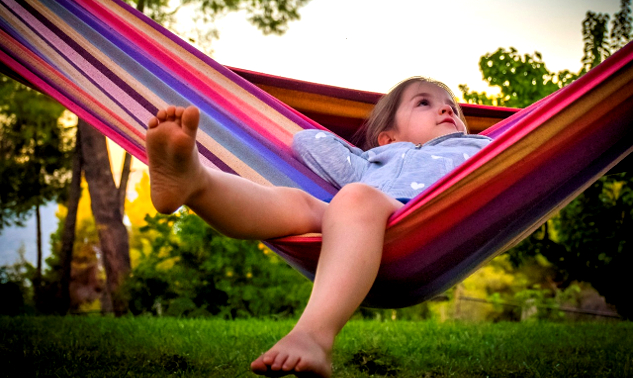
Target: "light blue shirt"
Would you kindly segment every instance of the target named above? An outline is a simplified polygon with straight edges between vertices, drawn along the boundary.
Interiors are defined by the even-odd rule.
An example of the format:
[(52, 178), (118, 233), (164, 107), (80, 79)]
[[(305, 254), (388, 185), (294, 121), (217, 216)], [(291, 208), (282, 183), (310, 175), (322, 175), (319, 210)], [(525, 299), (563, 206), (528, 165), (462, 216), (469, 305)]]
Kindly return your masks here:
[(408, 142), (397, 142), (364, 151), (347, 143), (331, 133), (319, 130), (305, 130), (295, 134), (292, 147), (296, 157), (322, 178), (339, 188), (349, 183), (360, 182), (372, 186), (397, 199), (409, 199), (413, 198), (456, 167), (472, 156), (492, 141), (489, 137), (458, 132), (436, 138), (422, 145), (418, 145)]

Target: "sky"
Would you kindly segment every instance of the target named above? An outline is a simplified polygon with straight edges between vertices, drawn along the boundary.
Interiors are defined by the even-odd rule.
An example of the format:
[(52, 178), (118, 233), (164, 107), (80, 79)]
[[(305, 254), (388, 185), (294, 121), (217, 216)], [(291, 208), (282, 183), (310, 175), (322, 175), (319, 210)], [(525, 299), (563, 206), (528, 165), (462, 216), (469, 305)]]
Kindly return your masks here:
[(486, 90), (487, 85), (482, 79), (478, 64), (480, 57), (499, 48), (515, 47), (521, 54), (540, 52), (550, 72), (565, 69), (580, 71), (583, 45), (581, 24), (588, 10), (612, 15), (619, 10), (620, 0), (462, 0), (458, 1), (396, 0), (387, 1), (367, 0), (313, 0), (300, 10), (301, 20), (290, 23), (288, 32), (282, 36), (265, 36), (247, 22), (244, 14), (232, 14), (217, 22), (220, 39), (212, 42), (213, 57), (222, 64), (296, 79), (344, 87), (383, 93), (402, 80), (411, 76), (426, 76), (444, 82), (459, 96), (458, 84), (467, 84), (478, 91)]
[[(444, 82), (459, 96), (458, 84), (467, 84), (472, 90), (492, 92), (482, 79), (478, 66), (480, 57), (499, 48), (515, 47), (520, 54), (532, 54), (537, 50), (550, 71), (570, 70), (576, 72), (580, 70), (583, 47), (581, 23), (588, 11), (613, 15), (619, 10), (620, 0), (441, 0), (389, 0), (312, 0), (300, 10), (301, 20), (290, 23), (287, 33), (281, 36), (265, 36), (247, 21), (243, 13), (230, 14), (216, 22), (220, 39), (211, 41), (212, 57), (221, 64), (284, 77), (348, 88), (384, 93), (400, 81), (411, 76), (426, 76)], [(18, 257), (17, 250), (24, 243), (28, 260), (34, 261), (35, 251), (34, 221), (29, 227), (6, 229), (0, 236), (0, 265), (11, 263)], [(55, 206), (48, 206), (44, 215), (44, 250), (48, 250), (49, 235), (56, 227)], [(129, 187), (133, 189), (145, 167), (135, 161)], [(121, 165), (122, 152), (111, 145), (113, 169), (118, 171)], [(192, 16), (185, 11), (179, 21), (178, 31), (185, 34)]]

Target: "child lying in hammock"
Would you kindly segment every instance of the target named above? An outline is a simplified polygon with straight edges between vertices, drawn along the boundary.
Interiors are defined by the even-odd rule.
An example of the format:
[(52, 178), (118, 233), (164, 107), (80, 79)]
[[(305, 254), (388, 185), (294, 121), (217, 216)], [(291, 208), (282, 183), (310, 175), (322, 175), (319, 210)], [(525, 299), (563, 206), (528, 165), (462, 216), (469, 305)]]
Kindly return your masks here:
[(147, 134), (147, 151), (149, 163), (152, 200), (157, 210), (168, 214), (185, 204), (214, 228), (230, 237), (260, 240), (313, 232), (322, 232), (322, 246), (312, 292), (306, 308), (292, 331), (250, 365), (253, 372), (264, 375), (294, 374), (327, 377), (331, 376), (331, 353), (334, 339), (363, 300), (374, 282), (380, 265), (385, 229), (389, 216), (442, 176), (490, 142), (488, 137), (467, 134), (464, 117), (452, 94), (445, 85), (422, 78), (411, 78), (401, 83), (379, 101), (364, 129), (364, 146), (370, 150), (364, 152), (340, 140), (332, 134), (316, 130), (307, 130), (296, 134), (293, 145), (297, 157), (323, 178), (341, 188), (328, 205), (300, 189), (262, 186), (242, 178), (216, 170), (208, 170), (200, 164), (195, 142), (200, 113), (196, 107), (183, 108), (169, 107), (160, 111), (149, 123)]

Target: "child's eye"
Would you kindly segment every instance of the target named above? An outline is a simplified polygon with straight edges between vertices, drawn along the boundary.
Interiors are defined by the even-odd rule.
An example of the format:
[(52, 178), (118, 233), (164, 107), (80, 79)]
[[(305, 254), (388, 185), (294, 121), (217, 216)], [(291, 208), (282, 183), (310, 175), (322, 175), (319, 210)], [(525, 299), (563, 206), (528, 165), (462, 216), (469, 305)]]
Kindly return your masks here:
[(455, 115), (459, 115), (459, 112), (456, 106), (453, 106), (451, 107), (453, 112)]
[(418, 102), (418, 106), (427, 106), (429, 103), (429, 101), (425, 99), (423, 99)]

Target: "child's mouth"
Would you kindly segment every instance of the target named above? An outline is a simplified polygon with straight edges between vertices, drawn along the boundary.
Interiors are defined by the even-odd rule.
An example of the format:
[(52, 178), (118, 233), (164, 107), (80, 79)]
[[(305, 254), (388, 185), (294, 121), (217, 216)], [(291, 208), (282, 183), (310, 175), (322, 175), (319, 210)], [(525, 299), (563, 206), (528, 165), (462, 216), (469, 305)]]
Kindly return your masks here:
[(451, 123), (453, 126), (457, 126), (456, 125), (455, 121), (451, 118), (446, 118), (444, 119), (437, 124), (447, 123)]

